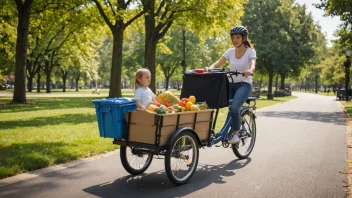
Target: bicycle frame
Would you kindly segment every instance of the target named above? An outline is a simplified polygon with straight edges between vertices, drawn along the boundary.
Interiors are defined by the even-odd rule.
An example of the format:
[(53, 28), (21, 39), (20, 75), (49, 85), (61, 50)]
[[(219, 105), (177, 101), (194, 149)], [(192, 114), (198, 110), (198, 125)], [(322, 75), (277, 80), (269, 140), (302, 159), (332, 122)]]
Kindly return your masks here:
[(215, 144), (216, 144), (224, 139), (229, 133), (229, 131), (231, 127), (232, 118), (231, 117), (230, 111), (229, 110), (225, 122), (222, 128), (219, 133), (216, 134), (210, 137), (210, 139), (208, 147), (210, 147)]
[[(230, 110), (229, 110), (227, 115), (226, 120), (224, 124), (219, 133), (216, 134), (212, 133), (209, 140), (208, 145), (208, 147), (210, 147), (215, 144), (219, 143), (221, 141), (225, 140), (226, 136), (230, 134), (231, 129), (232, 119)], [(234, 75), (244, 75), (244, 73), (242, 73), (236, 70), (237, 71), (230, 71), (223, 69), (219, 70), (215, 70), (213, 71), (219, 72), (223, 72), (227, 73), (228, 76), (233, 84), (234, 81), (232, 77)], [(255, 101), (253, 106), (247, 105), (249, 106), (242, 106), (240, 109), (240, 115), (242, 115), (243, 111), (254, 109), (255, 111)], [(216, 124), (216, 122), (219, 110), (219, 106), (216, 110), (215, 119), (214, 119), (212, 132), (214, 132)]]
[[(226, 136), (230, 134), (231, 125), (232, 119), (230, 110), (228, 110), (228, 114), (227, 115), (226, 120), (222, 128), (219, 133), (216, 134), (211, 136), (209, 142), (208, 147), (210, 147), (215, 144), (219, 143), (219, 142), (224, 140), (226, 137)], [(242, 106), (240, 110), (240, 112), (241, 118), (243, 112), (248, 110), (252, 112), (253, 114), (252, 110), (255, 109), (255, 105), (253, 106), (247, 105), (249, 106)]]

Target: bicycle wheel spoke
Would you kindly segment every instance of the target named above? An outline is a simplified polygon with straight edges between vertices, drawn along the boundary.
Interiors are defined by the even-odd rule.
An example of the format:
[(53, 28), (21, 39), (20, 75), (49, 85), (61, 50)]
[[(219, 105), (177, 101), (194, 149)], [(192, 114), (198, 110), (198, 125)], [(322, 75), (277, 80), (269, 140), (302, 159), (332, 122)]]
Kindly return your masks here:
[(133, 154), (132, 149), (129, 147), (128, 146), (127, 152), (128, 154), (127, 159), (129, 163), (129, 164), (133, 169), (138, 170), (144, 168), (144, 166), (148, 163), (149, 155), (147, 154)]
[(175, 178), (182, 180), (183, 178), (187, 178), (187, 175), (191, 172), (189, 172), (192, 167), (192, 163), (195, 159), (194, 158), (194, 151), (195, 143), (190, 137), (186, 136), (179, 139), (178, 139), (172, 152), (175, 155), (172, 155), (171, 162), (172, 174), (173, 174)]
[(247, 158), (248, 156), (252, 151), (254, 146), (255, 140), (255, 133), (256, 133), (254, 117), (251, 113), (250, 111), (249, 111), (242, 116), (242, 128), (240, 132), (241, 132), (242, 139), (240, 143), (234, 146), (233, 145), (233, 150), (237, 157), (241, 159)]

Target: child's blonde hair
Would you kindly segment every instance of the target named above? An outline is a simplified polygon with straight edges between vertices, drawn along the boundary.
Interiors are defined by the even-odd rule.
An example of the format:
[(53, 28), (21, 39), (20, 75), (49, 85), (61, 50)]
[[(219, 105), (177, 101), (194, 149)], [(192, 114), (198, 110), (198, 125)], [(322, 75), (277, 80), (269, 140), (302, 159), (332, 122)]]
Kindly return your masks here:
[(136, 71), (134, 87), (135, 90), (141, 85), (138, 80), (140, 78), (145, 74), (148, 73), (150, 73), (150, 70), (147, 68), (141, 68)]

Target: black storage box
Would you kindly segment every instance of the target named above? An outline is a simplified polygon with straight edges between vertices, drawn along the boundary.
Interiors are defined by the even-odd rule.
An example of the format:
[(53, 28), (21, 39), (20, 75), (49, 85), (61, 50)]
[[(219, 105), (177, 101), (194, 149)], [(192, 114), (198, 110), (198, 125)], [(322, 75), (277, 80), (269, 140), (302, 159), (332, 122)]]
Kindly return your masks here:
[(206, 101), (206, 102), (210, 108), (219, 108), (228, 107), (229, 103), (229, 98), (228, 94), (229, 88), (229, 83), (227, 75), (224, 73), (219, 72), (217, 73), (201, 73), (203, 74), (185, 73), (183, 76), (183, 84), (181, 94), (181, 98), (187, 98), (192, 95), (196, 97), (197, 102), (201, 102)]

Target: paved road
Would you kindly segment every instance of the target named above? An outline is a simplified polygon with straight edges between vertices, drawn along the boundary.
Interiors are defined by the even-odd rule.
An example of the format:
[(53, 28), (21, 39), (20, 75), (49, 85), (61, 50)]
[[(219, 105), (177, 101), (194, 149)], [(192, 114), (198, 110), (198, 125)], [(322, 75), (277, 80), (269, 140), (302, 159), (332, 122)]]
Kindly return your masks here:
[(238, 161), (230, 149), (218, 148), (207, 148), (201, 150), (198, 169), (188, 184), (177, 188), (168, 180), (163, 168), (163, 159), (154, 159), (152, 165), (143, 175), (136, 177), (129, 176), (122, 167), (118, 154), (66, 169), (0, 188), (0, 197), (96, 197), (239, 197), (243, 198), (264, 197), (272, 198), (279, 197), (345, 197), (344, 187), (346, 180), (346, 175), (340, 174), (339, 170), (346, 168), (345, 117), (339, 104), (330, 97), (298, 93), (299, 98), (294, 100), (267, 108), (259, 112), (257, 121), (258, 131), (257, 141), (254, 150), (249, 159)]

